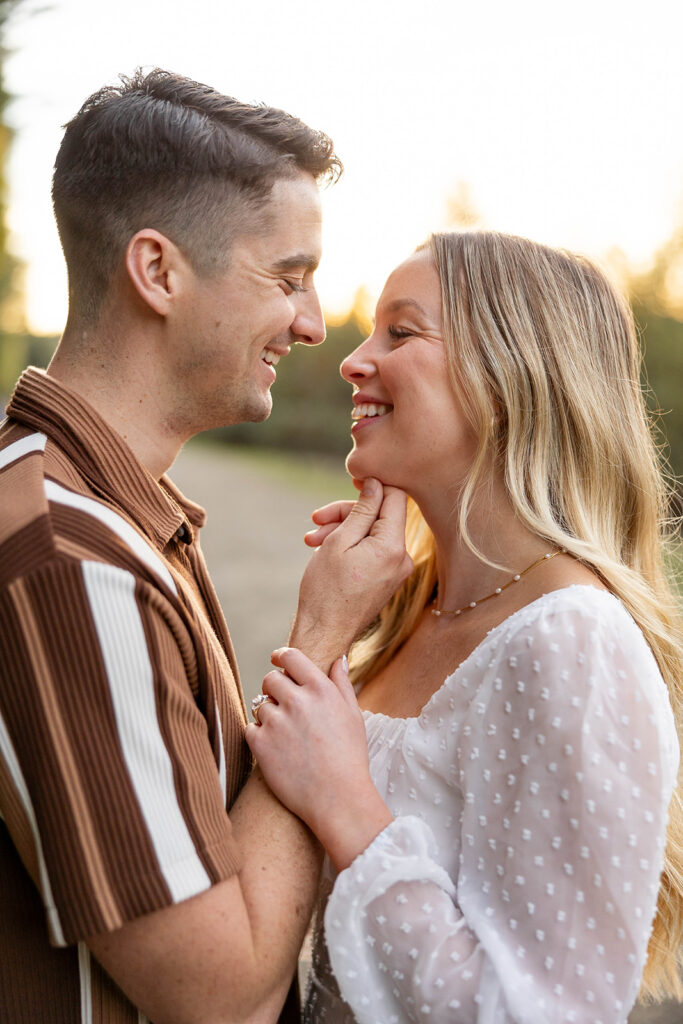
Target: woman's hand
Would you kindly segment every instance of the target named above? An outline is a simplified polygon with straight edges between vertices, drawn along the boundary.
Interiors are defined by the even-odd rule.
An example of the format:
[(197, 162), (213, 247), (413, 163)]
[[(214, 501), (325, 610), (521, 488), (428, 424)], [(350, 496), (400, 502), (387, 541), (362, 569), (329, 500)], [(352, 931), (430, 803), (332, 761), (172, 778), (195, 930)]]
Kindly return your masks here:
[(263, 703), (259, 711), (259, 725), (247, 725), (246, 739), (271, 789), (286, 806), (305, 821), (322, 842), (337, 870), (347, 867), (391, 821), (392, 817), (370, 778), (364, 721), (342, 660), (335, 662), (329, 679), (301, 652), (292, 648), (284, 648), (273, 653), (272, 662), (285, 671), (271, 671), (264, 679), (263, 690), (274, 702)]

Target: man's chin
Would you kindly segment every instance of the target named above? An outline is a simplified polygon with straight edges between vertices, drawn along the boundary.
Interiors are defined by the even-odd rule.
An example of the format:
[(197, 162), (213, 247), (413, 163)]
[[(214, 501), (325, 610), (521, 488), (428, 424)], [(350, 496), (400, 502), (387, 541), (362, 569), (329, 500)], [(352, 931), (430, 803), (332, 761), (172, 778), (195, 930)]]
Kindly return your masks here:
[(263, 422), (269, 418), (272, 412), (273, 404), (270, 392), (266, 396), (262, 397), (260, 401), (254, 403), (248, 409), (244, 411), (242, 422), (252, 422), (254, 423)]

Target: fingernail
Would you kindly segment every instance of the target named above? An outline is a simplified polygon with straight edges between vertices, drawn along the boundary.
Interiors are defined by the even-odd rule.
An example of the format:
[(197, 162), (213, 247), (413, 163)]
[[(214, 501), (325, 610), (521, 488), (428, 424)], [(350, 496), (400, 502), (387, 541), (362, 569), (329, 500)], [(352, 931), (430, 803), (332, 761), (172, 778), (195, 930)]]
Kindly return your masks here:
[(347, 655), (344, 653), (342, 656), (342, 668), (345, 674), (349, 675), (349, 664)]
[(361, 492), (362, 496), (372, 496), (376, 492), (377, 486), (377, 481), (372, 478), (367, 478), (363, 483), (363, 488)]

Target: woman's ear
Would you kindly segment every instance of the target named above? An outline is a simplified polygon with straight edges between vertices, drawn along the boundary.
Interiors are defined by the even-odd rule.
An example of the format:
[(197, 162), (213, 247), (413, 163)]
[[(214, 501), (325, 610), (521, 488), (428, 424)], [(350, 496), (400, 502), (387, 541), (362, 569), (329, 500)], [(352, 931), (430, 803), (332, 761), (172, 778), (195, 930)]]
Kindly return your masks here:
[(142, 229), (131, 238), (127, 247), (125, 259), (126, 270), (130, 281), (141, 300), (160, 316), (166, 316), (170, 312), (178, 289), (179, 279), (186, 270), (187, 262), (176, 245), (164, 235), (153, 229)]

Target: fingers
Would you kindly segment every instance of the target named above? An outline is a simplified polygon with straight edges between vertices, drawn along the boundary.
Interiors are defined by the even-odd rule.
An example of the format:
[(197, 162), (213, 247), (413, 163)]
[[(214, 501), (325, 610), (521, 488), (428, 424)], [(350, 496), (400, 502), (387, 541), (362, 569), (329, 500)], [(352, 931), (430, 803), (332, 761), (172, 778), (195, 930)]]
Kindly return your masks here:
[(364, 481), (362, 492), (344, 522), (339, 526), (339, 536), (343, 536), (345, 545), (353, 546), (369, 534), (379, 514), (383, 498), (383, 489), (381, 484), (377, 479), (369, 478)]
[[(304, 686), (327, 681), (327, 677), (315, 664), (312, 660), (295, 647), (284, 647), (273, 652), (271, 656), (271, 662), (278, 667), (283, 669), (294, 682)], [(281, 675), (281, 673), (269, 673), (266, 678), (276, 675)]]
[(407, 507), (407, 497), (404, 491), (393, 487), (384, 487), (384, 499), (377, 519), (371, 530), (371, 535), (396, 548), (406, 553), (406, 566), (410, 563), (409, 573), (412, 569), (412, 562), (405, 551)]
[(344, 700), (352, 707), (357, 708), (358, 706), (356, 695), (348, 673), (348, 663), (345, 657), (336, 660), (333, 665), (330, 674), (330, 678), (336, 686)]
[(332, 502), (315, 510), (312, 514), (312, 520), (319, 525), (323, 525), (334, 522), (337, 523), (342, 522), (348, 515), (353, 508), (355, 501), (347, 499)]
[(323, 541), (339, 527), (340, 522), (333, 522), (320, 527), (316, 530), (310, 531), (304, 535), (304, 542), (307, 546), (316, 548), (322, 545)]
[(377, 528), (383, 529), (388, 527), (400, 534), (401, 538), (405, 539), (405, 534), (407, 510), (407, 496), (401, 489), (389, 486), (385, 486), (383, 490), (383, 499), (377, 519)]
[(315, 510), (312, 514), (313, 521), (318, 525), (318, 529), (310, 531), (304, 536), (304, 542), (307, 546), (316, 548), (320, 546), (323, 542), (349, 515), (356, 503), (352, 500), (338, 500)]

